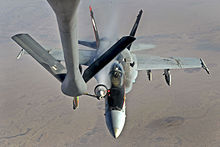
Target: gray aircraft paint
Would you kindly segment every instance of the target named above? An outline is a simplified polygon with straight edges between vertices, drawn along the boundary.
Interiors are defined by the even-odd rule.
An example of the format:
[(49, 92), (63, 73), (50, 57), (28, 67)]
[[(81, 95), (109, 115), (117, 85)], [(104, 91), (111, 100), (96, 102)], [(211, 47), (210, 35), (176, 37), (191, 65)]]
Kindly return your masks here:
[[(80, 56), (82, 57), (86, 54), (90, 54), (90, 58), (89, 61), (93, 61), (97, 59), (107, 50), (107, 45), (101, 43), (101, 47), (96, 54), (87, 51), (81, 52), (78, 51), (77, 41), (77, 26), (76, 13), (79, 0), (48, 0), (48, 1), (54, 10), (56, 14), (60, 32), (62, 43), (67, 72), (67, 74), (62, 85), (62, 90), (64, 94), (71, 96), (76, 96), (84, 94), (88, 91), (85, 83), (81, 75), (79, 70)], [(99, 84), (105, 84), (108, 88), (112, 86), (109, 81), (110, 77), (109, 72), (112, 65), (116, 63), (122, 66), (124, 75), (125, 91), (127, 93), (132, 89), (132, 85), (137, 77), (138, 73), (138, 70), (143, 70), (162, 69), (167, 70), (172, 69), (195, 68), (204, 68), (209, 73), (208, 69), (203, 60), (194, 58), (185, 58), (175, 57), (165, 58), (153, 56), (145, 55), (139, 55), (134, 52), (134, 50), (130, 51), (126, 49), (121, 53), (117, 56), (113, 61), (109, 63), (99, 72), (95, 76), (95, 77)], [(33, 44), (29, 43), (27, 40), (31, 38), (24, 34), (18, 34), (13, 37), (14, 40), (38, 61), (42, 65), (51, 73), (56, 77), (57, 74), (56, 71), (63, 68), (56, 68), (56, 63), (54, 59), (55, 57), (51, 58), (51, 57), (50, 52), (40, 51), (43, 48), (33, 48), (37, 42)], [(124, 126), (125, 122), (125, 101), (124, 101), (122, 110), (110, 110), (106, 98), (106, 122), (109, 130), (116, 139), (119, 136)], [(44, 53), (46, 56), (41, 57), (38, 53), (40, 52)], [(32, 49), (37, 51), (36, 52), (32, 52), (31, 48)], [(45, 62), (49, 59), (49, 63)], [(49, 69), (46, 65), (45, 64), (49, 65)], [(85, 63), (84, 65), (89, 65)], [(53, 54), (52, 50), (51, 54)], [(56, 55), (58, 57), (60, 56)]]
[(85, 82), (82, 77), (78, 67), (79, 67), (79, 53), (78, 48), (77, 27), (77, 8), (80, 1), (81, 0), (48, 0), (49, 5), (50, 4), (54, 11), (56, 15), (60, 33), (65, 60), (67, 72), (66, 76), (62, 84), (61, 88), (63, 93), (69, 96), (78, 96), (83, 94), (87, 92), (87, 86)]

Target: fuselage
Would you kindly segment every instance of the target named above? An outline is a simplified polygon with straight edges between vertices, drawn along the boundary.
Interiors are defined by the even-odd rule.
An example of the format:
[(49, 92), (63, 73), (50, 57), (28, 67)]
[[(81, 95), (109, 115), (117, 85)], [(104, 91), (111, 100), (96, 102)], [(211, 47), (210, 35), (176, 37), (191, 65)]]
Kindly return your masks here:
[[(95, 77), (98, 83), (98, 84), (102, 84), (106, 86), (108, 90), (108, 92), (105, 98), (105, 118), (107, 127), (110, 133), (116, 138), (120, 135), (124, 127), (126, 118), (126, 93), (130, 92), (132, 88), (132, 84), (134, 83), (137, 76), (137, 70), (134, 68), (136, 67), (134, 62), (135, 59), (127, 49), (126, 49), (119, 55), (98, 73), (97, 73)], [(101, 48), (100, 50), (97, 50), (97, 57), (101, 55), (104, 50), (102, 52)]]

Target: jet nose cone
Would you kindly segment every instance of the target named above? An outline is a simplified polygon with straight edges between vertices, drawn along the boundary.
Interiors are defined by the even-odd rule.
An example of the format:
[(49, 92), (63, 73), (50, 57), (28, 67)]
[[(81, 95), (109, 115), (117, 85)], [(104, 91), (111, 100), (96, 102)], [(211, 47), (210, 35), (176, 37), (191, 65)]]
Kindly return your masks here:
[(118, 128), (114, 128), (114, 137), (117, 138), (118, 138), (118, 137), (121, 133), (121, 132)]
[(111, 113), (112, 126), (113, 130), (113, 135), (115, 138), (119, 138), (118, 137), (121, 133), (123, 129), (125, 122), (125, 113), (121, 111), (116, 110), (112, 110)]
[(113, 110), (110, 110), (106, 111), (105, 115), (107, 127), (109, 131), (112, 135), (114, 138), (118, 138), (122, 131), (124, 127), (126, 115), (125, 116), (125, 111)]

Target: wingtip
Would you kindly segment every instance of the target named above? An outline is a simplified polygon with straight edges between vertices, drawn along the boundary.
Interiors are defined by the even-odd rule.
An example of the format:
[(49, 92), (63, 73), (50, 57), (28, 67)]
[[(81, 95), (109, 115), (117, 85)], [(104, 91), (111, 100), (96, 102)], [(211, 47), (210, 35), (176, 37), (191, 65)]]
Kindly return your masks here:
[(206, 74), (210, 74), (210, 71), (202, 58), (200, 58), (201, 63), (201, 67), (208, 73)]

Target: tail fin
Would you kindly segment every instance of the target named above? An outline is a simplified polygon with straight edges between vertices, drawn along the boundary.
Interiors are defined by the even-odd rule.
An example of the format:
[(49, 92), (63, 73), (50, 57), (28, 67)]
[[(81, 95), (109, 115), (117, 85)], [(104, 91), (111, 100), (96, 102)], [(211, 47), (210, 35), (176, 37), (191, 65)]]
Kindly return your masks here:
[[(134, 37), (136, 33), (140, 20), (143, 12), (143, 10), (140, 10), (134, 25), (130, 33), (130, 36)], [(129, 51), (130, 49), (132, 44), (130, 44), (127, 48)]]
[(96, 47), (99, 48), (100, 44), (100, 40), (97, 27), (96, 24), (94, 16), (92, 9), (91, 5), (90, 7), (89, 5), (90, 14), (93, 28), (95, 36), (96, 42)]

